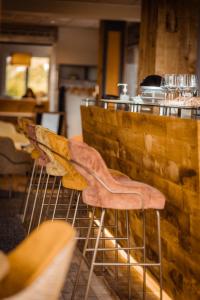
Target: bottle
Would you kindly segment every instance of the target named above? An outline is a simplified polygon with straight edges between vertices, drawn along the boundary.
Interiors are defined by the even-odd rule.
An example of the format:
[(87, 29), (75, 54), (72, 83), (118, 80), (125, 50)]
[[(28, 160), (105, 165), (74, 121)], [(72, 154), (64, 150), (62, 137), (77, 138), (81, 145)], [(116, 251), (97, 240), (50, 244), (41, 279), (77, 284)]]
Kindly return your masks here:
[(128, 90), (128, 84), (126, 83), (118, 83), (117, 87), (118, 86), (119, 87), (120, 86), (124, 87), (122, 88), (122, 92), (120, 92), (120, 100), (127, 101), (129, 101), (129, 95), (127, 94)]

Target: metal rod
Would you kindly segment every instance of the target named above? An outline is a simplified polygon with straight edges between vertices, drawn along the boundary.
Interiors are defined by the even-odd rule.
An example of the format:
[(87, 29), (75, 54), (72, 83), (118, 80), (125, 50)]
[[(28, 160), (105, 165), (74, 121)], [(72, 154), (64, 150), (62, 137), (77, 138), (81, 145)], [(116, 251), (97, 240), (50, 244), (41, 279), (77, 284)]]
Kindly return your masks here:
[[(121, 240), (127, 240), (127, 238), (122, 238), (108, 237), (102, 237), (99, 239), (104, 240), (116, 240), (114, 239)], [(94, 238), (89, 238), (91, 239), (95, 239), (96, 240), (95, 236)], [(95, 229), (97, 229), (96, 227)]]
[[(146, 262), (146, 213), (144, 209), (143, 212), (143, 240), (143, 261), (145, 265)], [(143, 300), (147, 299), (146, 298), (146, 266), (144, 266), (143, 269)]]
[(33, 169), (32, 172), (29, 185), (27, 195), (25, 202), (25, 205), (23, 215), (22, 222), (24, 223), (26, 215), (28, 204), (31, 191), (31, 188), (33, 180), (36, 167), (36, 161), (34, 161)]
[(105, 209), (102, 209), (101, 217), (98, 231), (96, 240), (95, 247), (92, 259), (91, 266), (90, 270), (87, 284), (86, 291), (85, 295), (84, 300), (87, 300), (88, 298), (90, 286), (91, 281), (94, 268), (95, 264), (96, 257), (99, 243), (100, 235), (101, 235), (102, 227), (104, 220), (105, 213)]
[[(114, 263), (104, 262), (104, 265), (109, 266), (116, 266), (114, 265), (121, 266), (128, 266), (126, 265), (135, 266), (143, 266), (145, 265), (147, 267), (156, 266), (160, 266), (160, 263), (144, 263), (146, 264), (142, 263)], [(97, 263), (95, 263), (95, 265), (100, 266), (103, 264), (100, 262)]]
[[(112, 248), (98, 248), (98, 251), (114, 251), (118, 250), (116, 251), (129, 250), (141, 250), (144, 248), (142, 247), (135, 247), (131, 248), (130, 246), (130, 248), (126, 247), (122, 248), (124, 247), (114, 247)], [(86, 252), (87, 251), (94, 251), (94, 248), (87, 248)], [(102, 239), (101, 237), (100, 239)]]
[(56, 200), (53, 212), (51, 220), (53, 221), (55, 216), (57, 206), (60, 192), (61, 188), (61, 178), (59, 181), (58, 192), (57, 190)]
[(39, 191), (40, 184), (41, 180), (44, 167), (42, 165), (40, 173), (39, 178), (38, 184), (35, 196), (32, 210), (31, 218), (29, 224), (28, 231), (28, 235), (30, 232), (33, 219), (34, 211), (35, 211), (36, 203)]
[(127, 259), (128, 265), (127, 269), (128, 281), (128, 299), (130, 300), (131, 298), (131, 274), (130, 270), (131, 272), (130, 259), (130, 228), (129, 224), (130, 226), (129, 217), (129, 211), (126, 210), (126, 222), (127, 238), (128, 238), (127, 243), (128, 250), (127, 253)]
[[(102, 252), (102, 261), (104, 264), (105, 258), (105, 252), (107, 250), (105, 250), (103, 251)], [(106, 249), (105, 246), (105, 239), (100, 240), (102, 241), (102, 248)], [(105, 231), (103, 227), (102, 234), (102, 238), (106, 237), (105, 236), (105, 232), (103, 231)], [(105, 272), (105, 268), (103, 265), (102, 272)], [(98, 248), (99, 250), (99, 247)]]
[(71, 299), (72, 300), (74, 299), (76, 292), (77, 288), (76, 290), (78, 284), (81, 272), (82, 265), (86, 255), (86, 250), (88, 245), (89, 239), (91, 232), (92, 226), (94, 219), (95, 209), (93, 206), (92, 211), (92, 215), (91, 217), (89, 226), (86, 239), (85, 242), (82, 256), (79, 266), (79, 268), (77, 274), (75, 283), (73, 289)]
[[(115, 229), (115, 237), (119, 236), (118, 235), (118, 212), (119, 211), (115, 210), (115, 226), (116, 224)], [(115, 277), (117, 281), (118, 278), (118, 268), (119, 267), (115, 266)], [(118, 251), (115, 251), (115, 262), (118, 262)], [(117, 241), (115, 238), (115, 248), (117, 248)]]
[(71, 206), (74, 193), (74, 190), (72, 190), (71, 193), (68, 206), (66, 217), (67, 218), (65, 218), (67, 222), (68, 220)]
[(53, 183), (52, 187), (51, 192), (47, 206), (46, 212), (45, 214), (45, 218), (46, 220), (48, 215), (49, 209), (50, 204), (51, 206), (51, 200), (53, 196), (55, 186), (57, 177), (55, 175), (53, 179)]
[(73, 219), (72, 223), (72, 227), (74, 227), (76, 219), (77, 212), (80, 199), (80, 194), (79, 192), (77, 199), (76, 206)]
[(157, 219), (157, 224), (158, 240), (158, 254), (159, 264), (160, 268), (159, 268), (160, 290), (160, 300), (162, 300), (162, 293), (163, 295), (162, 290), (162, 263), (161, 248), (161, 241), (160, 226), (160, 213), (157, 209), (156, 211)]
[(48, 173), (47, 178), (45, 188), (42, 201), (40, 212), (38, 222), (38, 227), (41, 222), (41, 219), (44, 206), (44, 203), (46, 196), (47, 189), (49, 180), (49, 175)]

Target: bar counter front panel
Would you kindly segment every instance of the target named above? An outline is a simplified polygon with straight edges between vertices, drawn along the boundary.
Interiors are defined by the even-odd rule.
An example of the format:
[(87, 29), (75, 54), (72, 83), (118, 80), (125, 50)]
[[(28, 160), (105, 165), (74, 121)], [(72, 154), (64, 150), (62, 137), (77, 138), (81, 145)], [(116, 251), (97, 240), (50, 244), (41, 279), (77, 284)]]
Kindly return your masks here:
[[(98, 150), (101, 154), (109, 167), (117, 169), (128, 175), (133, 179), (147, 183), (157, 188), (165, 194), (167, 200), (165, 208), (161, 214), (162, 257), (163, 261), (163, 285), (164, 289), (172, 299), (178, 300), (187, 299), (195, 300), (200, 299), (200, 206), (199, 201), (200, 133), (200, 121), (192, 119), (185, 119), (149, 114), (107, 110), (96, 106), (82, 107), (81, 110), (84, 141)], [(156, 258), (157, 244), (152, 231), (155, 226), (155, 220), (151, 214), (147, 216), (147, 254), (149, 259)], [(142, 230), (138, 213), (131, 213), (131, 224), (132, 234), (136, 240), (141, 240)], [(124, 214), (121, 213), (119, 219), (120, 232), (123, 233), (124, 227)], [(152, 273), (157, 277), (156, 270), (151, 269)], [(112, 210), (108, 216), (113, 219)]]

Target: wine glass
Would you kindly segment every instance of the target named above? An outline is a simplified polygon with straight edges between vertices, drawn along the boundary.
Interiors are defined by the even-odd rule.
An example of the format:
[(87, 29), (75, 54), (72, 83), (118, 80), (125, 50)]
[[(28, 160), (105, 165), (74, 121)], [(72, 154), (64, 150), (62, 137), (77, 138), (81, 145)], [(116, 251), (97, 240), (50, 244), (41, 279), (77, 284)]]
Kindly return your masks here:
[(187, 91), (188, 87), (188, 78), (189, 80), (188, 74), (179, 74), (177, 78), (177, 89), (179, 93), (179, 100), (181, 100), (182, 95), (185, 99), (185, 92)]
[(197, 76), (194, 74), (179, 74), (178, 77), (178, 83), (177, 85), (179, 93), (179, 99), (181, 99), (182, 95), (185, 101), (185, 98), (189, 96), (190, 97), (194, 96), (197, 92), (198, 88), (198, 83)]
[(170, 97), (171, 101), (174, 97), (174, 94), (177, 88), (177, 75), (175, 74), (165, 74), (164, 77), (165, 82), (165, 86), (167, 90), (171, 96)]
[(164, 93), (164, 101), (166, 105), (166, 103), (168, 93), (168, 91), (165, 79), (165, 75), (163, 75), (161, 81), (160, 87), (161, 87)]
[(194, 74), (190, 74), (188, 80), (188, 86), (191, 92), (192, 96), (196, 95), (197, 94), (198, 86), (198, 80), (196, 75)]

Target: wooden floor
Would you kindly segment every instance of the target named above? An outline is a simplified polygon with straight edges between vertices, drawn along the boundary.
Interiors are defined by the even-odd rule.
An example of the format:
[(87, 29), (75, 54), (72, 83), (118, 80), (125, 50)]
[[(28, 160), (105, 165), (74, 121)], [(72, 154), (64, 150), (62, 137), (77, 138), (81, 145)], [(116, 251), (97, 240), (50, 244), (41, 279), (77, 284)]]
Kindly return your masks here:
[[(106, 271), (105, 271), (103, 276), (101, 271), (97, 272), (93, 276), (88, 300), (120, 300), (118, 299), (126, 300), (128, 299), (127, 288), (127, 278), (120, 271), (118, 281)], [(77, 248), (68, 274), (66, 280), (64, 287), (59, 300), (70, 300), (78, 268), (80, 263), (81, 257), (80, 251)], [(88, 275), (88, 268), (86, 264), (84, 264), (82, 270), (80, 279), (79, 284), (77, 288), (75, 300), (79, 300), (83, 299), (86, 287)], [(131, 300), (142, 300), (142, 286), (139, 280), (137, 275), (132, 273), (132, 281), (134, 281), (134, 288), (132, 289), (132, 293)], [(146, 300), (154, 300), (158, 299), (153, 295), (153, 293), (147, 290)]]
[[(102, 276), (98, 276), (94, 275), (92, 279), (91, 287), (88, 300), (114, 300), (121, 299), (116, 296), (112, 290), (105, 282)], [(77, 249), (73, 258), (72, 264), (68, 274), (66, 280), (63, 291), (62, 291), (61, 295), (60, 300), (70, 300), (76, 276), (80, 261), (81, 257), (81, 255), (78, 249)], [(77, 286), (76, 295), (75, 299), (78, 300), (83, 299), (86, 287), (88, 275), (88, 268), (85, 263), (82, 268), (81, 276), (79, 281), (79, 285)]]
[[(25, 238), (25, 229), (22, 224), (19, 215), (21, 204), (23, 197), (18, 195), (9, 199), (7, 197), (7, 193), (0, 193), (0, 223), (1, 227), (0, 238), (0, 249), (6, 252), (9, 251), (16, 246), (19, 242)], [(88, 300), (116, 300), (120, 299), (124, 300), (128, 300), (128, 293), (126, 271), (127, 270), (119, 268), (119, 277), (117, 281), (112, 270), (105, 270), (102, 274), (102, 269), (96, 270), (96, 275), (94, 275), (92, 279), (91, 288)], [(59, 300), (70, 300), (78, 268), (81, 258), (81, 253), (79, 249), (83, 248), (78, 244), (79, 248), (76, 249), (70, 269), (62, 292)], [(131, 273), (132, 295), (131, 300), (142, 300), (142, 283), (137, 274), (132, 271)], [(88, 275), (88, 267), (84, 264), (81, 274), (80, 283), (78, 287), (77, 286), (76, 300), (80, 300), (84, 298), (85, 291)], [(157, 300), (157, 299), (150, 290), (147, 290), (147, 295), (146, 300)]]

